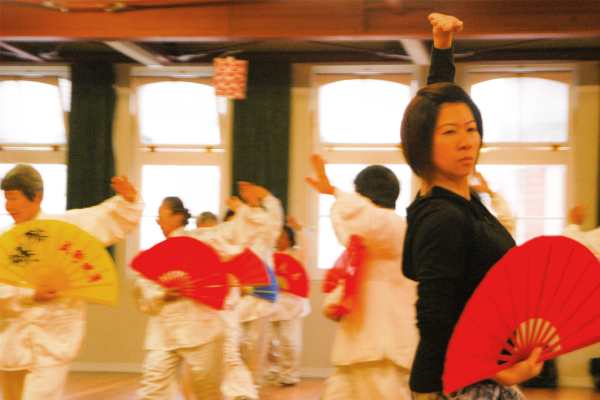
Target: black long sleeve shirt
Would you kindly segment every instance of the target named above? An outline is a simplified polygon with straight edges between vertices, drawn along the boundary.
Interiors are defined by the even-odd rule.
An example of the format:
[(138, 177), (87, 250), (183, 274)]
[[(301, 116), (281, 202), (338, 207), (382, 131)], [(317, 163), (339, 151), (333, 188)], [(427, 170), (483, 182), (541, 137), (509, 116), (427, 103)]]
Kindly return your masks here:
[(454, 328), (468, 300), (489, 269), (511, 248), (517, 245), (511, 235), (480, 201), (473, 191), (469, 200), (441, 187), (434, 187), (427, 196), (418, 196), (407, 210), (407, 230), (404, 247), (403, 262), (403, 272), (405, 276), (418, 282), (417, 318), (420, 338), (410, 378), (411, 391), (424, 393), (441, 391), (445, 357), (448, 344)]

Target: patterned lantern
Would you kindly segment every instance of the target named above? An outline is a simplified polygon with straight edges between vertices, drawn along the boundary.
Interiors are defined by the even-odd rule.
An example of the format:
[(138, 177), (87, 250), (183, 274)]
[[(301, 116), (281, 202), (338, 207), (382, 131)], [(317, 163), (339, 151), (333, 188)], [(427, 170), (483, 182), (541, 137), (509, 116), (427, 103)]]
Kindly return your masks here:
[(228, 57), (224, 58), (214, 58), (214, 73), (213, 80), (216, 96), (220, 96), (235, 99), (246, 99), (246, 86), (248, 65), (248, 61), (244, 60), (237, 60), (233, 57)]

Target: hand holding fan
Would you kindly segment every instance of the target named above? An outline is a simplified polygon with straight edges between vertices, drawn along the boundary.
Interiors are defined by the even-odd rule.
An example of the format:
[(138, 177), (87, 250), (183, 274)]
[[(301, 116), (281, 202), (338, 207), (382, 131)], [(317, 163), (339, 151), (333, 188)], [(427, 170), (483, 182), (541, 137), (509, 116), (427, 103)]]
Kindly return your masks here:
[(310, 291), (310, 280), (306, 271), (300, 262), (290, 255), (283, 253), (274, 253), (275, 273), (279, 282), (280, 290), (289, 292), (308, 299)]
[(322, 292), (329, 293), (335, 289), (338, 285), (340, 280), (345, 280), (345, 284), (343, 302), (340, 306), (339, 314), (347, 314), (351, 312), (352, 304), (352, 297), (356, 294), (360, 272), (359, 272), (364, 256), (364, 251), (361, 239), (355, 235), (351, 235), (349, 239), (349, 243), (347, 248), (338, 259), (332, 268), (327, 273), (322, 285)]
[(543, 361), (573, 351), (600, 341), (600, 263), (589, 249), (574, 240), (560, 236), (541, 236), (511, 250), (491, 268), (468, 302), (455, 328), (448, 347), (443, 378), (444, 392), (448, 393), (490, 377), (522, 360), (526, 359), (534, 348), (543, 348), (539, 360)]
[(11, 285), (38, 289), (43, 287), (56, 291), (62, 296), (114, 306), (118, 300), (118, 275), (113, 261), (109, 253), (99, 241), (75, 225), (55, 220), (31, 220), (17, 225), (0, 236), (0, 281)]
[(190, 298), (217, 309), (223, 309), (224, 301), (228, 288), (226, 276), (217, 253), (209, 246), (198, 240), (188, 237), (175, 237), (167, 239), (144, 251), (132, 260), (131, 267), (149, 279), (167, 288), (179, 288), (178, 292)]

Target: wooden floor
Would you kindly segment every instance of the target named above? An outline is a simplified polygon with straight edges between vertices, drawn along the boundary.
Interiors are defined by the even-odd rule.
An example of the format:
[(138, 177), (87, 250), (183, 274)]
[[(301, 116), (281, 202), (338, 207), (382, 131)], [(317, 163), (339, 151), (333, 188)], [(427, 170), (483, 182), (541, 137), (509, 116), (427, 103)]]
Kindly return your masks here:
[[(71, 372), (68, 380), (64, 400), (137, 400), (136, 391), (141, 374), (133, 373), (105, 373), (83, 372)], [(322, 393), (324, 380), (316, 378), (303, 378), (298, 385), (284, 388), (267, 386), (260, 391), (260, 400), (319, 400)], [(528, 400), (600, 400), (600, 393), (592, 389), (567, 388), (559, 389), (522, 389)], [(181, 396), (176, 400), (184, 400)]]

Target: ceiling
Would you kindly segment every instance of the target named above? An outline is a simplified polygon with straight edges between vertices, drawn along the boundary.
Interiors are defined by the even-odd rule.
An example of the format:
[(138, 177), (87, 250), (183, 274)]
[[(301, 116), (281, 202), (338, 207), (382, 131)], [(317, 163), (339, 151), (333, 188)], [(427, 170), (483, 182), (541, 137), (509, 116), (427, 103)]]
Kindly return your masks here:
[(465, 22), (465, 30), (455, 36), (456, 61), (587, 60), (600, 61), (600, 1), (516, 0), (257, 0), (133, 0), (111, 1), (89, 0), (66, 1), (22, 0), (0, 0), (0, 61), (40, 65), (95, 61), (161, 66), (211, 62), (213, 58), (231, 55), (252, 61), (301, 63), (336, 62), (393, 62), (427, 64), (431, 41), (431, 29), (426, 16), (433, 11), (457, 16)]

